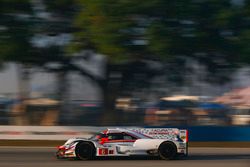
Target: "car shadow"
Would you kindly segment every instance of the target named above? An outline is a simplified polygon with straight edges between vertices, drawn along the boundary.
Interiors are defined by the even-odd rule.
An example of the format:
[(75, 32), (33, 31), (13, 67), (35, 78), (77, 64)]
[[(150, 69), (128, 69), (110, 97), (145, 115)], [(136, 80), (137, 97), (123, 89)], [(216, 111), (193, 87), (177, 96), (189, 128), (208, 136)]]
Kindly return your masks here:
[(241, 154), (218, 154), (220, 155), (216, 154), (209, 154), (195, 155), (197, 154), (192, 155), (192, 154), (187, 157), (181, 157), (177, 159), (188, 160), (243, 160), (247, 159), (245, 160), (250, 160), (250, 154), (247, 154), (243, 153)]
[[(192, 154), (186, 157), (179, 157), (173, 160), (174, 161), (182, 160), (189, 161), (193, 161), (198, 160), (200, 161), (205, 160), (205, 161), (209, 160), (213, 161), (211, 160), (250, 160), (250, 154), (214, 154), (204, 154), (200, 155)], [(109, 160), (114, 160), (112, 161), (121, 160), (131, 161), (136, 160), (161, 160), (159, 157), (155, 156), (132, 156), (130, 157), (101, 157), (95, 158), (96, 161)]]

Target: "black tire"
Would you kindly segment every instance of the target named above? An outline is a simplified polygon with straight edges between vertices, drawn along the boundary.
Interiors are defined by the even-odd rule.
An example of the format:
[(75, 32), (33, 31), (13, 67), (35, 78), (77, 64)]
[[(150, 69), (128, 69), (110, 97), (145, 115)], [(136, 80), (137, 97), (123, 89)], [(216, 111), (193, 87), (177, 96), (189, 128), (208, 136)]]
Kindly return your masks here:
[(170, 160), (175, 158), (177, 154), (177, 149), (176, 145), (172, 142), (164, 142), (159, 146), (158, 151), (159, 155), (161, 159), (166, 160)]
[(95, 149), (92, 143), (86, 142), (81, 142), (77, 144), (76, 147), (75, 154), (76, 152), (77, 159), (82, 160), (90, 160), (94, 158), (95, 154)]

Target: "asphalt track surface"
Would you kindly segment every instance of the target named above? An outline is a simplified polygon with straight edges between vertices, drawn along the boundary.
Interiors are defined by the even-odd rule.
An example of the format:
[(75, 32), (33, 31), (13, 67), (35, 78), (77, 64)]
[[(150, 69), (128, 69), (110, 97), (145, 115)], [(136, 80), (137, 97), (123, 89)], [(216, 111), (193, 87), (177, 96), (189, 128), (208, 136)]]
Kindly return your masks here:
[(54, 156), (55, 148), (41, 148), (19, 147), (0, 147), (0, 167), (250, 167), (250, 148), (190, 148), (190, 152), (189, 157), (185, 158), (180, 158), (176, 160), (167, 161), (156, 158), (148, 157), (118, 158), (119, 157), (111, 158), (104, 158), (95, 160), (87, 161), (63, 160), (57, 160)]

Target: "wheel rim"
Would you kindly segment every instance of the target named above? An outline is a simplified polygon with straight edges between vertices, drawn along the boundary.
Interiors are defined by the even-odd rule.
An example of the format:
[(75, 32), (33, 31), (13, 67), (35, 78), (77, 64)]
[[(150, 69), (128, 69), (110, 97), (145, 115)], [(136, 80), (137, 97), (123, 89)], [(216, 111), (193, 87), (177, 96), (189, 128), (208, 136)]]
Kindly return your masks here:
[(173, 146), (169, 145), (163, 145), (160, 150), (161, 155), (166, 158), (172, 158), (174, 156), (175, 152), (175, 148)]
[(81, 159), (87, 159), (91, 157), (92, 153), (91, 146), (86, 144), (82, 144), (78, 149), (78, 157)]

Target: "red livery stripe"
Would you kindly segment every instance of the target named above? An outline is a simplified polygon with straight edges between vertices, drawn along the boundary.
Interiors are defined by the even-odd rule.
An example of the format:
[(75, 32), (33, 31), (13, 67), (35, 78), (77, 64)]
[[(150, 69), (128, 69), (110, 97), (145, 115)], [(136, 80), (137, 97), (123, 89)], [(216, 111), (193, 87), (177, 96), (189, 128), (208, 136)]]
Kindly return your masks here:
[(111, 143), (124, 142), (135, 142), (137, 140), (107, 140), (109, 141), (105, 141), (105, 143)]

